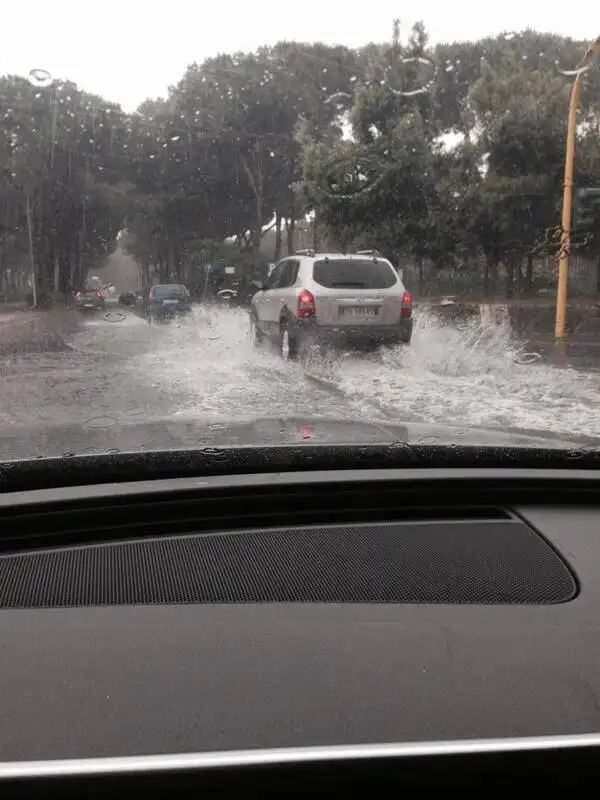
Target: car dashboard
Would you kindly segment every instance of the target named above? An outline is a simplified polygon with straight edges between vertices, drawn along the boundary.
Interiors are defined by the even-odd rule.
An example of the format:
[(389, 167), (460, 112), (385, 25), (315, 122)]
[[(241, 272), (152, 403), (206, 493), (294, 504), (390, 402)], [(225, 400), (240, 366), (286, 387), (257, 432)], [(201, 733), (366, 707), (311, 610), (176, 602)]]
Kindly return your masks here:
[(235, 448), (46, 459), (0, 464), (0, 751), (0, 790), (24, 796), (33, 790), (57, 795), (143, 790), (145, 794), (207, 790), (316, 791), (332, 786), (370, 789), (375, 779), (402, 787), (507, 785), (535, 772), (540, 786), (597, 774), (600, 721), (600, 457), (596, 452), (459, 448), (341, 447)]

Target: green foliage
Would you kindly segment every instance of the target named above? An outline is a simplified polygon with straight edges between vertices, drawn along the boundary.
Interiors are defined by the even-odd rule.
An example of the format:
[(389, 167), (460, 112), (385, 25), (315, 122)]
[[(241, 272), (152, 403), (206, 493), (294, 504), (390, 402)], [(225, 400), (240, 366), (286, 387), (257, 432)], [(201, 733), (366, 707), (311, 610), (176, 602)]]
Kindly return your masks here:
[(584, 233), (600, 231), (600, 187), (588, 187), (578, 189), (575, 194), (573, 220), (573, 226), (576, 233)]
[[(275, 218), (278, 232), (286, 223), (291, 242), (294, 221), (314, 210), (320, 231), (344, 249), (376, 247), (394, 259), (408, 256), (457, 267), (481, 252), (492, 262), (514, 263), (537, 251), (559, 221), (570, 79), (559, 70), (575, 67), (586, 48), (584, 43), (532, 31), (431, 47), (423, 23), (417, 23), (404, 47), (394, 26), (392, 41), (355, 49), (316, 43), (285, 42), (250, 53), (224, 54), (190, 66), (166, 99), (147, 99), (133, 115), (64, 81), (40, 87), (21, 77), (0, 77), (0, 170), (0, 270), (36, 274), (40, 293), (75, 285), (114, 248), (118, 232), (127, 229), (121, 243), (149, 273), (196, 280), (207, 257), (222, 258), (214, 248), (234, 252), (224, 241), (233, 238), (246, 275), (261, 267), (259, 248), (265, 230)], [(591, 70), (584, 83), (576, 149), (576, 186), (600, 186), (600, 78)], [(574, 224), (588, 234), (596, 233), (584, 197), (579, 193)]]

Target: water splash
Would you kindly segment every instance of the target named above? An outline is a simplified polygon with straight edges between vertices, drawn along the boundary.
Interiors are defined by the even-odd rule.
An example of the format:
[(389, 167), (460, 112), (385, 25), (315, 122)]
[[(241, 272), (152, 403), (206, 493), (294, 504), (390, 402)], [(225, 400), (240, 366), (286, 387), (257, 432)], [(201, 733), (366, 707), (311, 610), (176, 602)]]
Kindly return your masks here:
[(478, 319), (450, 325), (432, 313), (421, 312), (417, 318), (411, 347), (394, 349), (384, 353), (378, 366), (355, 359), (345, 359), (336, 377), (348, 397), (357, 397), (357, 408), (366, 407), (372, 396), (397, 418), (449, 424), (498, 428), (519, 428), (549, 432), (600, 436), (600, 417), (597, 412), (597, 397), (600, 390), (600, 375), (570, 369), (559, 369), (543, 362), (539, 354), (528, 351), (528, 346), (513, 335), (508, 324), (487, 325)]
[[(154, 349), (130, 363), (132, 373), (149, 375), (174, 397), (170, 415), (189, 417), (207, 422), (222, 423), (259, 416), (282, 417), (301, 415), (415, 421), (497, 429), (518, 428), (575, 435), (600, 436), (600, 416), (597, 411), (597, 399), (600, 394), (600, 374), (550, 366), (511, 332), (508, 322), (489, 322), (478, 317), (458, 324), (422, 310), (417, 314), (412, 345), (363, 354), (313, 350), (307, 360), (286, 364), (270, 347), (254, 348), (247, 312), (239, 309), (199, 309), (195, 310), (193, 324), (161, 329)], [(177, 400), (192, 395), (192, 402)]]

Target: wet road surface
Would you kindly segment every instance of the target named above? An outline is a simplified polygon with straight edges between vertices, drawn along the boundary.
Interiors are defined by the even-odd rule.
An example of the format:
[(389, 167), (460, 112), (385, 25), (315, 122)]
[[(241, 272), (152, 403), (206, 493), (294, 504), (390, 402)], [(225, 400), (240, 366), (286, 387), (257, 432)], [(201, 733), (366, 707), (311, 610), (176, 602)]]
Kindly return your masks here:
[[(392, 421), (417, 421), (505, 429), (509, 427), (600, 438), (600, 350), (592, 342), (573, 366), (559, 368), (545, 361), (545, 348), (519, 342), (501, 327), (487, 328), (477, 321), (458, 327), (443, 325), (427, 312), (417, 316), (412, 346), (373, 354), (314, 353), (306, 363), (285, 363), (267, 347), (256, 350), (250, 335), (247, 311), (199, 308), (185, 322), (151, 326), (129, 309), (118, 309), (83, 321), (81, 328), (67, 337), (68, 350), (5, 356), (0, 361), (0, 414), (2, 459), (85, 451), (85, 432), (106, 431), (109, 446), (119, 439), (119, 429), (153, 421), (187, 419), (217, 424), (259, 417), (317, 416)], [(120, 449), (140, 449), (140, 440), (123, 441)], [(78, 427), (76, 442), (63, 431)]]

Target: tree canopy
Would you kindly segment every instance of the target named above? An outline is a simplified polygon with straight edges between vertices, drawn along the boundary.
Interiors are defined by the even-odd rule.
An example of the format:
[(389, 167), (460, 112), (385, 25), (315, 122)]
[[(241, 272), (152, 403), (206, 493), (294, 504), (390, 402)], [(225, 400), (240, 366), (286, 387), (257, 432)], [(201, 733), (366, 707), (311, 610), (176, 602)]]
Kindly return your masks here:
[[(401, 44), (396, 23), (390, 41), (355, 49), (318, 43), (283, 42), (248, 53), (223, 54), (191, 65), (165, 98), (148, 99), (131, 115), (117, 105), (36, 69), (28, 76), (0, 76), (0, 169), (0, 276), (3, 287), (24, 288), (34, 275), (37, 295), (76, 287), (114, 248), (119, 235), (144, 269), (179, 279), (227, 240), (235, 240), (239, 250), (257, 256), (267, 229), (274, 230), (273, 259), (293, 245), (296, 222), (312, 218), (314, 243), (345, 249), (376, 247), (394, 259), (426, 259), (439, 266), (459, 265), (479, 255), (491, 263), (513, 266), (551, 246), (548, 232), (559, 224), (570, 75), (585, 51), (585, 43), (529, 30), (476, 41), (430, 45), (424, 24), (416, 23), (406, 44)], [(600, 79), (594, 70), (586, 74), (578, 128), (576, 184), (600, 186)]]

